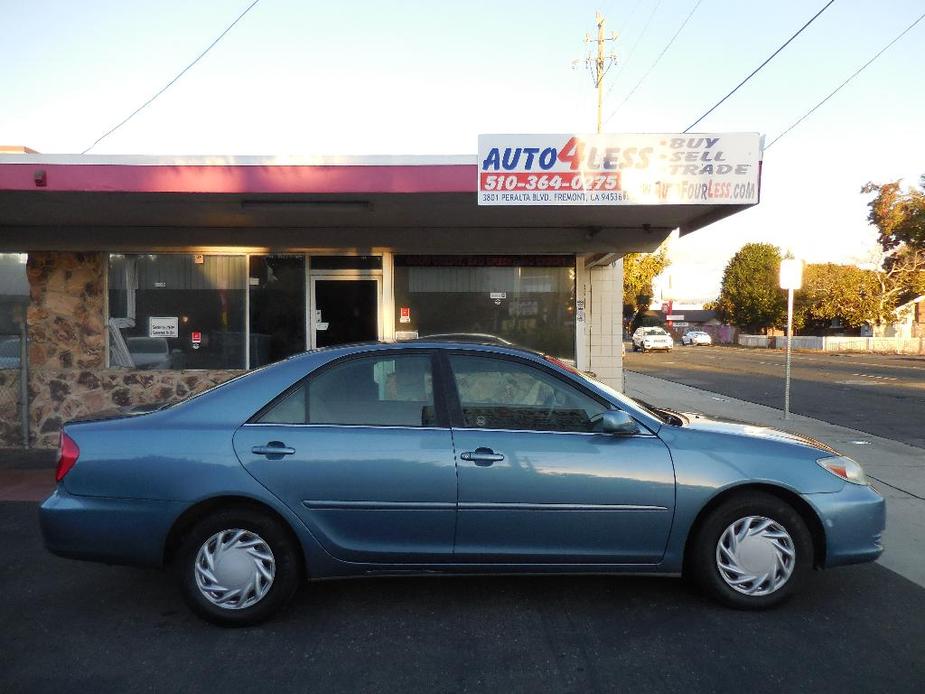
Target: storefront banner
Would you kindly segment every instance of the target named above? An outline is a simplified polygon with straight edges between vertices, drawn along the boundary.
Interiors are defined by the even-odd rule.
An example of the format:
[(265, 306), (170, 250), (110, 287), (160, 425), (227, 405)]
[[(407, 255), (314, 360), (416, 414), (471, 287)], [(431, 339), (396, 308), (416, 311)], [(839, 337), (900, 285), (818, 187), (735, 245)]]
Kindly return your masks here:
[(758, 133), (705, 134), (604, 134), (598, 135), (488, 134), (479, 136), (479, 162), (478, 205), (660, 205), (669, 204), (714, 205), (748, 205), (758, 203), (761, 139)]

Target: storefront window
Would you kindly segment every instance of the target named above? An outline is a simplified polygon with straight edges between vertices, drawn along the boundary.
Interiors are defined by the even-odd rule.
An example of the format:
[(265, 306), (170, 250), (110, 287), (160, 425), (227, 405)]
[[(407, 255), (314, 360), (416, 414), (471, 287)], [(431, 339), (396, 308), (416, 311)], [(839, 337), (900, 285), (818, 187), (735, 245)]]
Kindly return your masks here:
[(121, 255), (112, 254), (109, 267), (110, 365), (144, 369), (239, 369), (245, 367), (245, 297), (246, 257), (240, 256), (169, 254)]
[(305, 328), (306, 321), (305, 306), (306, 292), (305, 259), (304, 255), (254, 255), (249, 258), (250, 367), (254, 368), (280, 360), (306, 349)]
[(575, 280), (573, 256), (396, 256), (394, 269), (395, 331), (398, 338), (451, 333), (488, 334), (562, 358), (573, 359), (575, 355)]
[[(0, 369), (18, 369), (20, 365), (21, 342), (25, 320), (25, 313), (29, 298), (29, 284), (26, 272), (27, 255), (19, 253), (0, 253)], [(3, 410), (5, 404), (15, 403), (16, 392), (0, 377), (0, 410)]]

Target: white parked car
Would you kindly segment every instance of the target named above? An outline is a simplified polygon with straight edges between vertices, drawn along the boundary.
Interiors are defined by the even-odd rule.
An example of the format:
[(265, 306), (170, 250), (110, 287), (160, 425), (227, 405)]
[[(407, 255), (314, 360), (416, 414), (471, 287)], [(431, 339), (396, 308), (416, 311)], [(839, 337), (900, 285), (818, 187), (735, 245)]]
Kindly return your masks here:
[(632, 335), (633, 351), (644, 351), (661, 350), (670, 351), (674, 345), (672, 337), (663, 328), (657, 327), (640, 327)]
[(704, 331), (690, 330), (683, 334), (681, 339), (682, 345), (712, 345), (712, 339), (710, 335)]

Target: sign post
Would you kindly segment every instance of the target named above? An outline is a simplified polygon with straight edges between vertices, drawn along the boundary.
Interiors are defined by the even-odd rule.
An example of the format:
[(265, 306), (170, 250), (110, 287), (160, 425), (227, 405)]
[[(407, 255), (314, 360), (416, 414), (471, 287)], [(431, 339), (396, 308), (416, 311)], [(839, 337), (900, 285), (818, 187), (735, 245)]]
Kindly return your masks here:
[(788, 291), (787, 327), (785, 381), (785, 396), (784, 419), (790, 419), (790, 394), (791, 372), (792, 346), (794, 290), (801, 288), (802, 279), (803, 262), (788, 256), (781, 261), (780, 272), (780, 287)]

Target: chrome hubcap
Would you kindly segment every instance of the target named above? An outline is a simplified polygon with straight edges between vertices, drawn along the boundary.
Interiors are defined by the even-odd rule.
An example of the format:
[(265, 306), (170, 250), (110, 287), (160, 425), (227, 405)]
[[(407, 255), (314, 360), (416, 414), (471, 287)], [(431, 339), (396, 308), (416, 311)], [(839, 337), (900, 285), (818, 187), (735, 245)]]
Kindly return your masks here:
[(749, 516), (735, 521), (722, 533), (716, 548), (716, 561), (719, 572), (725, 583), (738, 592), (750, 596), (768, 595), (780, 589), (791, 576), (796, 560), (796, 553), (793, 541), (783, 526), (771, 519), (760, 516)]
[(269, 545), (258, 535), (252, 531), (240, 529), (229, 529), (218, 532), (203, 543), (197, 554), (194, 568), (197, 585), (202, 594), (209, 602), (226, 609), (242, 609), (257, 604), (269, 591), (275, 578), (275, 560)]

